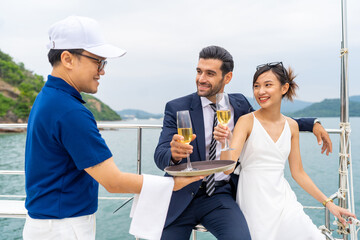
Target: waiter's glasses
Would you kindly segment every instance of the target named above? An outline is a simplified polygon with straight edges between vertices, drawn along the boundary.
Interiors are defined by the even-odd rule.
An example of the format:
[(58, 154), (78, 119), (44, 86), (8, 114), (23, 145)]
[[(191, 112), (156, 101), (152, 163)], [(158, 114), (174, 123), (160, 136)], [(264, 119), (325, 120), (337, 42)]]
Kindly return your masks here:
[(83, 56), (96, 61), (98, 65), (98, 72), (101, 72), (105, 67), (107, 63), (107, 61), (106, 60), (102, 60), (86, 55), (77, 53), (77, 55)]

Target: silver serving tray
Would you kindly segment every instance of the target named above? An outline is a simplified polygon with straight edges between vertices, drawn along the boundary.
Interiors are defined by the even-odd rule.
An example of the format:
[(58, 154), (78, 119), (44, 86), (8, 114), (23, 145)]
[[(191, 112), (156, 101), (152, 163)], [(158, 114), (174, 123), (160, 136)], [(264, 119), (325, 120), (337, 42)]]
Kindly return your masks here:
[(229, 160), (214, 160), (210, 161), (209, 160), (205, 161), (200, 161), (192, 162), (192, 167), (197, 170), (191, 171), (183, 171), (186, 169), (187, 165), (186, 163), (178, 164), (180, 165), (169, 166), (165, 168), (165, 171), (169, 174), (173, 176), (191, 176), (208, 175), (213, 173), (222, 172), (229, 170), (234, 167), (236, 163), (235, 161)]

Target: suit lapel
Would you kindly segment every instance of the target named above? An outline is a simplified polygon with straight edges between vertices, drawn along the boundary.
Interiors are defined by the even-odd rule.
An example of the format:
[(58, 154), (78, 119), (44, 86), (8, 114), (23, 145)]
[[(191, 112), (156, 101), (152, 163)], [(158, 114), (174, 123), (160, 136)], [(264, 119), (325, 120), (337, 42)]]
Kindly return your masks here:
[(230, 94), (228, 94), (230, 103), (234, 110), (234, 127), (237, 121), (240, 116), (240, 105), (236, 99), (234, 95)]
[(205, 160), (205, 137), (204, 128), (203, 111), (200, 98), (196, 93), (194, 94), (193, 95), (193, 99), (190, 108), (190, 112), (192, 123), (193, 130), (196, 135), (195, 143), (193, 144), (196, 144), (200, 155), (200, 159), (198, 160)]

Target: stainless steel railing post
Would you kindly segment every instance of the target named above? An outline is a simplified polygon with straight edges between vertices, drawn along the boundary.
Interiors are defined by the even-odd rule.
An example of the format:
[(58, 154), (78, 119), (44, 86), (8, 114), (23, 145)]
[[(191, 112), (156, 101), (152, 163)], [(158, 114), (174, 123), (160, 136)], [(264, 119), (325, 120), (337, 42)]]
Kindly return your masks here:
[[(325, 226), (329, 231), (330, 229), (330, 212), (326, 207), (325, 209)], [(327, 237), (326, 236), (327, 240), (331, 240), (329, 239), (331, 238)]]
[(137, 174), (141, 174), (141, 160), (142, 144), (142, 128), (140, 127), (138, 128), (137, 129)]

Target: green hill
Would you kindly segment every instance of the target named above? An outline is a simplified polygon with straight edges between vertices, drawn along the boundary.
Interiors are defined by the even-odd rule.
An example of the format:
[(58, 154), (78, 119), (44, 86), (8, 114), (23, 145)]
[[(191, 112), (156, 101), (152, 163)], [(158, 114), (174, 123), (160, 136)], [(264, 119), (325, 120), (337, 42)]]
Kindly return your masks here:
[(0, 51), (0, 122), (26, 122), (31, 109), (31, 107), (38, 93), (44, 85), (43, 77), (26, 70), (23, 63), (16, 64), (10, 56)]
[[(301, 110), (295, 112), (284, 114), (288, 116), (299, 117), (336, 117), (340, 116), (340, 99), (326, 99), (321, 102), (317, 103), (313, 103), (313, 104)], [(353, 101), (349, 101), (349, 116), (355, 117), (359, 117), (360, 115), (360, 102)]]
[[(23, 123), (27, 121), (32, 105), (37, 95), (45, 83), (43, 77), (32, 72), (26, 69), (23, 63), (15, 63), (12, 58), (12, 57), (7, 54), (0, 51), (0, 123)], [(96, 120), (120, 120), (121, 118), (117, 113), (99, 100), (94, 97), (84, 94), (84, 100), (88, 102), (85, 106), (94, 114)]]
[(82, 93), (81, 95), (86, 102), (85, 106), (92, 112), (94, 116), (97, 121), (114, 121), (121, 120), (121, 118), (119, 114), (118, 114), (108, 106), (93, 96), (88, 94)]

